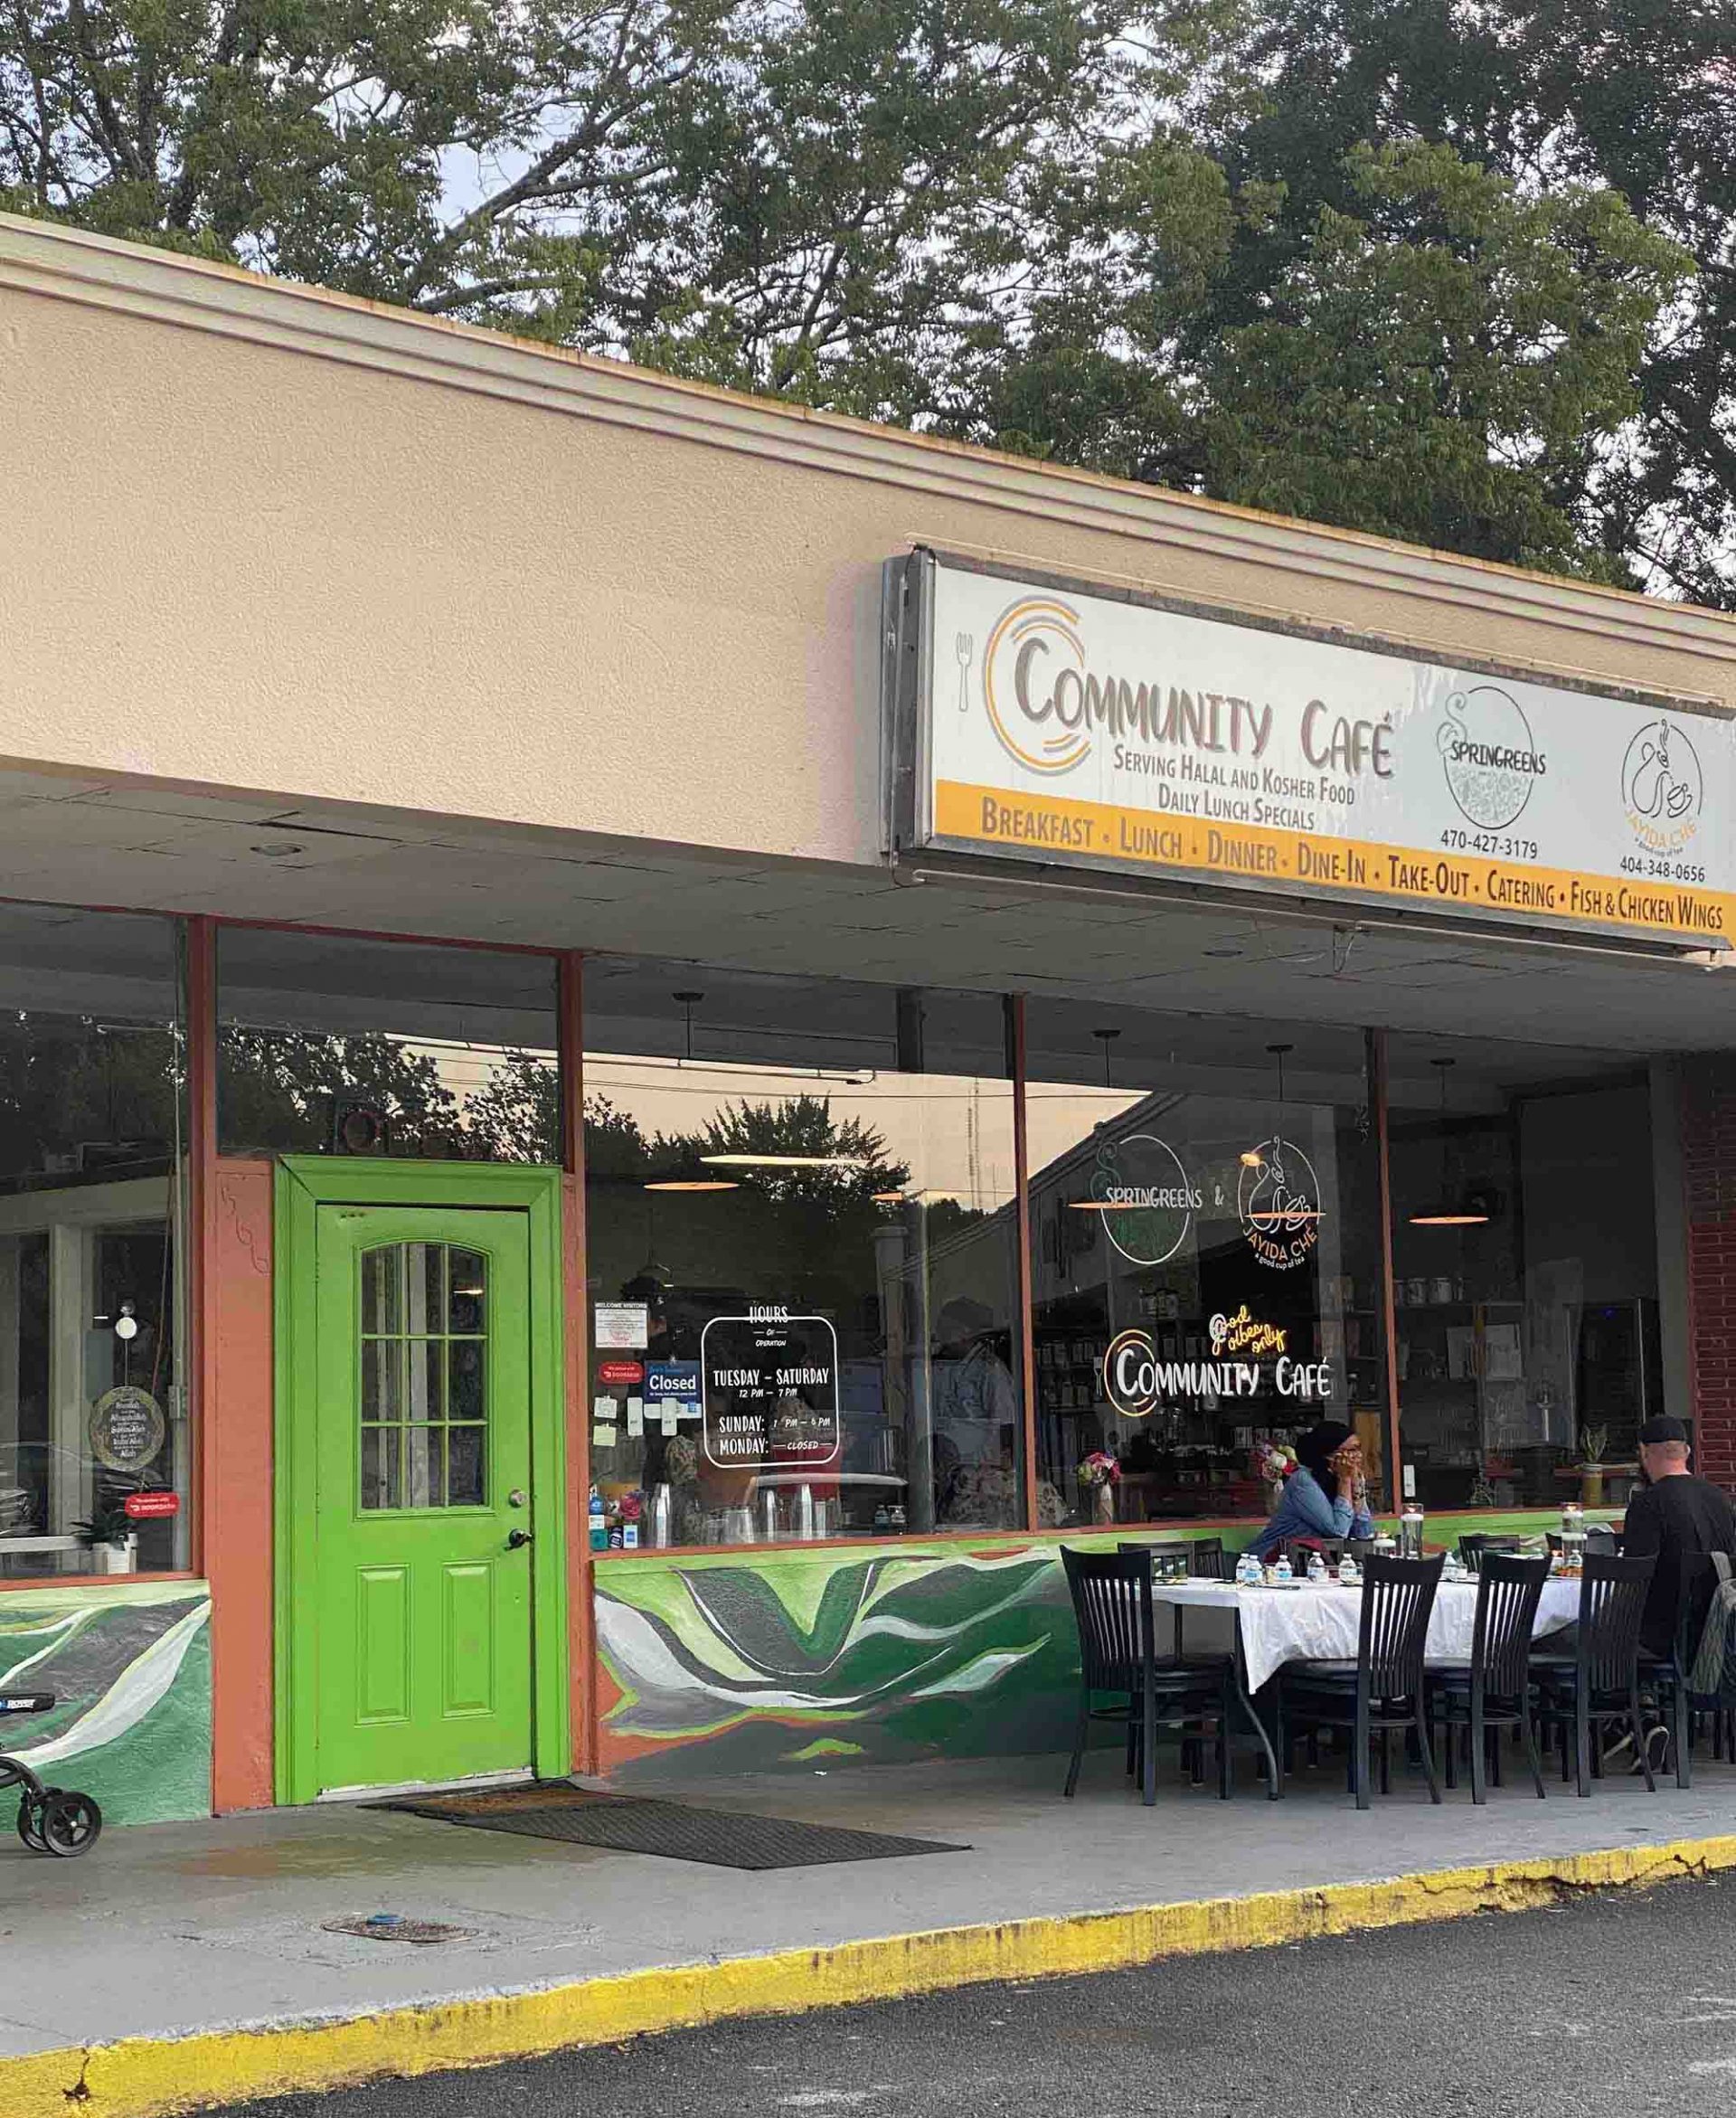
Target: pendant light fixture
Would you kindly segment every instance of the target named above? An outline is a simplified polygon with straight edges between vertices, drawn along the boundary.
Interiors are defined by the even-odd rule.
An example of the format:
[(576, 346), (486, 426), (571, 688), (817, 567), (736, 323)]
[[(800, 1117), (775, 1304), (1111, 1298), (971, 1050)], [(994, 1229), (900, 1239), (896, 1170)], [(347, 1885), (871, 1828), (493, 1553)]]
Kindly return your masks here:
[(1454, 1196), (1448, 1182), (1447, 1132), (1448, 1105), (1448, 1073), (1456, 1062), (1450, 1057), (1440, 1057), (1430, 1063), (1439, 1071), (1439, 1118), (1441, 1136), (1441, 1181), (1437, 1199), (1408, 1215), (1410, 1224), (1427, 1227), (1462, 1227), (1487, 1224), (1490, 1214), (1474, 1196)]
[(1293, 1228), (1305, 1222), (1319, 1222), (1323, 1216), (1316, 1196), (1313, 1204), (1305, 1203), (1307, 1194), (1290, 1191), (1285, 1166), (1292, 1152), (1306, 1164), (1306, 1156), (1285, 1138), (1285, 1058), (1295, 1047), (1290, 1042), (1269, 1044), (1266, 1048), (1276, 1062), (1277, 1105), (1272, 1138), (1241, 1154), (1242, 1167), (1263, 1173), (1254, 1183), (1251, 1197), (1259, 1197), (1261, 1187), (1269, 1182), (1273, 1187), (1273, 1206), (1249, 1208), (1248, 1218), (1256, 1224), (1282, 1224)]
[(740, 1188), (739, 1180), (723, 1177), (706, 1168), (700, 1161), (690, 1159), (654, 1173), (644, 1180), (643, 1189), (656, 1193), (717, 1193)]
[[(703, 1193), (722, 1192), (741, 1187), (736, 1180), (720, 1176), (704, 1167), (701, 1159), (690, 1152), (678, 1162), (653, 1171), (643, 1182), (644, 1190), (653, 1193)], [(704, 993), (694, 988), (672, 991), (671, 998), (683, 1009), (684, 1057), (688, 1063), (693, 1060), (693, 1008), (704, 999)]]

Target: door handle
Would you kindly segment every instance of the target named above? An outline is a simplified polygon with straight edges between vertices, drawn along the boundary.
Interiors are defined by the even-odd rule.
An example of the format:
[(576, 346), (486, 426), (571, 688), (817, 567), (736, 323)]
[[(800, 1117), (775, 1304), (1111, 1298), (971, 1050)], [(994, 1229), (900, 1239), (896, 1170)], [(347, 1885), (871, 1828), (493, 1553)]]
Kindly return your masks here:
[(514, 1527), (509, 1534), (506, 1541), (507, 1550), (516, 1550), (533, 1543), (533, 1533), (521, 1527)]

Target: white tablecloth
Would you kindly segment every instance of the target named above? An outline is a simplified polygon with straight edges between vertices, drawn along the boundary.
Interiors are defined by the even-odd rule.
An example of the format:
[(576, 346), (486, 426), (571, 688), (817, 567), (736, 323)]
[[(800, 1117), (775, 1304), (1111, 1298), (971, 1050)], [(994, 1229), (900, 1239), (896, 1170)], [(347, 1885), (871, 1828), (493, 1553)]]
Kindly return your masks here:
[[(1288, 1589), (1240, 1587), (1232, 1583), (1192, 1582), (1154, 1584), (1154, 1599), (1188, 1612), (1184, 1638), (1189, 1650), (1231, 1644), (1231, 1621), (1239, 1616), (1250, 1688), (1257, 1690), (1288, 1660), (1356, 1659), (1362, 1590), (1332, 1583), (1319, 1587), (1307, 1583)], [(1469, 1663), (1477, 1589), (1474, 1582), (1439, 1584), (1428, 1632), (1427, 1653), (1431, 1660)], [(1534, 1638), (1572, 1623), (1577, 1618), (1580, 1584), (1576, 1578), (1552, 1578), (1545, 1583), (1533, 1630)], [(1165, 1643), (1159, 1625), (1160, 1652)]]

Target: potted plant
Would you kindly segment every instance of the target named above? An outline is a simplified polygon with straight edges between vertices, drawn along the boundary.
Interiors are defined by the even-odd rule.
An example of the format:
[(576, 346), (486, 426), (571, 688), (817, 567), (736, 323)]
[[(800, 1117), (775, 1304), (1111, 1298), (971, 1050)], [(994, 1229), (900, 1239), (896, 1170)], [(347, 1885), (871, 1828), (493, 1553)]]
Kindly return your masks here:
[(1581, 1428), (1579, 1438), (1580, 1460), (1579, 1466), (1581, 1506), (1588, 1508), (1602, 1507), (1605, 1497), (1605, 1453), (1608, 1444), (1608, 1428), (1600, 1426)]
[(137, 1568), (137, 1526), (120, 1503), (95, 1503), (90, 1518), (75, 1522), (74, 1530), (93, 1550), (93, 1572), (110, 1574), (132, 1574)]

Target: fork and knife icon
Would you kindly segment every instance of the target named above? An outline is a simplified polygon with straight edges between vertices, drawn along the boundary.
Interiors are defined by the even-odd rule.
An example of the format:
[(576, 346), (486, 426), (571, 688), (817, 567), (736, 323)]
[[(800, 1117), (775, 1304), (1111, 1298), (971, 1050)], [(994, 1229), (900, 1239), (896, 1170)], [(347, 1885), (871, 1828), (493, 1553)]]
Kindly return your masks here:
[(974, 657), (974, 637), (970, 632), (960, 631), (955, 635), (955, 654), (959, 668), (958, 711), (961, 715), (968, 711), (968, 675)]

